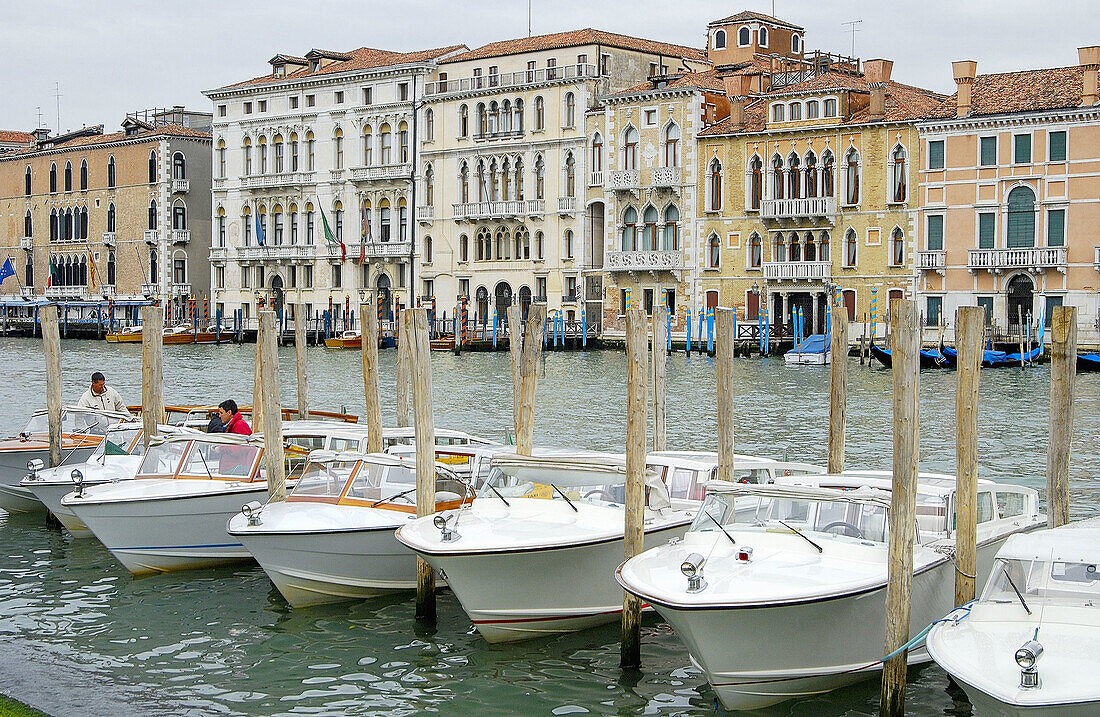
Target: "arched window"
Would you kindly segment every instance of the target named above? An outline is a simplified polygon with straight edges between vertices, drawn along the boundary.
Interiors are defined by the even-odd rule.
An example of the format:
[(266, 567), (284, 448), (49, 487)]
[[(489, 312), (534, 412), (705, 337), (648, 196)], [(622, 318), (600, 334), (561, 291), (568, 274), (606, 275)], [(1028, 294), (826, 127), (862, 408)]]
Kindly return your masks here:
[(524, 200), (524, 171), (522, 159), (517, 156), (515, 163), (514, 173), (515, 183), (515, 196), (517, 200)]
[(380, 235), (380, 241), (388, 243), (391, 239), (391, 209), (388, 200), (383, 199), (380, 205), (379, 214), (380, 223), (379, 227)]
[(343, 241), (343, 223), (344, 214), (341, 201), (337, 200), (333, 205), (334, 225), (334, 231), (336, 239), (341, 242)]
[(25, 216), (24, 237), (33, 237), (33, 224), (32, 215), (29, 209), (26, 212)]
[(80, 176), (80, 190), (85, 192), (88, 188), (88, 170), (87, 159), (81, 161)]
[(1007, 239), (1007, 248), (1031, 247), (1035, 246), (1035, 195), (1031, 189), (1025, 186), (1018, 186), (1010, 191), (1008, 196)]
[(531, 243), (530, 234), (526, 226), (520, 225), (516, 234), (516, 240), (519, 245), (516, 256), (520, 256), (527, 261), (531, 258)]
[(539, 131), (543, 130), (545, 127), (545, 114), (544, 101), (542, 96), (537, 96), (535, 100), (535, 111), (534, 130)]
[(284, 151), (284, 137), (280, 134), (276, 134), (272, 140), (272, 148), (274, 156), (274, 172), (278, 174), (285, 172)]
[(772, 106), (772, 122), (780, 122), (784, 121), (785, 117), (785, 108), (783, 104), (776, 104)]
[(244, 173), (247, 176), (252, 174), (252, 149), (251, 138), (245, 137), (243, 141), (243, 151)]
[(156, 230), (157, 228), (158, 212), (156, 200), (152, 200), (148, 209), (148, 224), (147, 228), (150, 230)]
[(814, 152), (810, 151), (806, 154), (804, 176), (805, 196), (812, 198), (818, 196), (818, 174), (817, 159)]
[(726, 46), (726, 34), (725, 30), (720, 29), (715, 32), (714, 41), (714, 49), (724, 49)]
[(544, 232), (540, 230), (536, 232), (535, 239), (535, 260), (541, 260), (544, 258)]
[(750, 163), (750, 208), (756, 210), (760, 210), (763, 188), (763, 164), (761, 159), (758, 155), (754, 155)]
[(344, 165), (343, 158), (343, 133), (341, 128), (336, 128), (334, 132), (334, 169), (342, 169)]
[(469, 130), (469, 110), (467, 104), (462, 104), (459, 108), (458, 136), (464, 138), (468, 136)]
[(602, 171), (602, 157), (603, 143), (601, 134), (597, 131), (593, 137), (591, 151), (591, 171), (596, 172)]
[(564, 126), (570, 128), (575, 127), (575, 111), (576, 107), (575, 96), (572, 92), (567, 92), (565, 96), (564, 118), (565, 122)]
[(800, 160), (797, 155), (793, 154), (788, 157), (788, 166), (787, 185), (788, 189), (787, 196), (792, 199), (798, 199), (801, 195), (801, 177)]
[(801, 104), (798, 102), (791, 102), (788, 106), (788, 121), (796, 121), (801, 120)]
[(424, 263), (432, 263), (433, 259), (433, 244), (431, 236), (425, 236), (424, 240), (423, 259)]
[(514, 105), (514, 127), (517, 132), (522, 133), (524, 130), (524, 122), (523, 99), (517, 98)]
[(845, 203), (849, 205), (854, 205), (859, 204), (860, 198), (860, 177), (859, 164), (860, 162), (859, 153), (852, 147), (845, 156)]
[(183, 152), (176, 152), (173, 156), (173, 179), (186, 179), (186, 173), (185, 158)]
[(483, 227), (478, 230), (476, 237), (476, 259), (479, 261), (491, 259), (491, 244), (490, 233), (488, 228)]
[(398, 132), (398, 154), (400, 163), (409, 163), (409, 132), (407, 123), (403, 122), (399, 125)]
[(890, 241), (891, 257), (891, 264), (894, 266), (903, 266), (905, 263), (905, 245), (903, 233), (900, 227), (895, 227), (892, 232)]
[(545, 199), (545, 163), (541, 155), (536, 159), (535, 168), (535, 199)]
[(363, 160), (364, 166), (371, 166), (373, 158), (373, 140), (372, 127), (368, 124), (363, 126), (362, 138)]
[(460, 168), (460, 190), (459, 194), (460, 198), (460, 203), (465, 204), (469, 203), (469, 167), (464, 161)]
[[(218, 178), (226, 178), (226, 173), (227, 169), (226, 164), (226, 146), (224, 140), (219, 139), (216, 150), (217, 154), (218, 172)], [(109, 173), (113, 171), (113, 166), (109, 164)]]
[(822, 197), (834, 197), (834, 159), (833, 154), (827, 150), (822, 154)]
[(68, 192), (72, 191), (72, 167), (71, 162), (67, 161), (65, 166), (64, 173), (64, 191)]
[(289, 171), (293, 172), (297, 172), (299, 168), (299, 139), (297, 133), (291, 133), (290, 137), (289, 160)]
[(750, 267), (759, 269), (762, 265), (762, 243), (760, 235), (753, 231), (750, 237), (750, 255), (749, 259)]
[(893, 202), (900, 203), (907, 201), (907, 182), (908, 166), (906, 150), (899, 143), (894, 149), (891, 155), (890, 169), (891, 179), (891, 192)]
[(636, 170), (638, 167), (638, 149), (639, 135), (637, 129), (630, 125), (624, 134), (624, 143), (623, 166), (623, 170)]
[(679, 228), (678, 223), (680, 219), (680, 215), (678, 209), (675, 205), (670, 205), (666, 208), (664, 216), (663, 243), (662, 249), (666, 251), (679, 250)]
[(149, 183), (156, 183), (158, 175), (157, 158), (157, 154), (155, 150), (150, 152), (148, 163), (149, 164), (148, 171), (148, 179)]
[(665, 129), (664, 146), (664, 162), (666, 167), (675, 167), (679, 166), (679, 143), (681, 134), (678, 125), (674, 123), (670, 123)]
[(283, 214), (283, 209), (280, 204), (276, 204), (272, 209), (272, 232), (275, 246), (279, 246), (283, 244), (284, 233)]
[(32, 193), (32, 174), (30, 166), (27, 166), (25, 173), (25, 196), (30, 196)]
[(217, 210), (217, 219), (215, 243), (214, 246), (219, 247), (226, 247), (226, 217), (224, 208), (219, 206)]
[(806, 119), (815, 119), (819, 117), (820, 111), (819, 100), (809, 100), (806, 104)]
[(500, 198), (499, 189), (499, 177), (500, 173), (498, 169), (497, 161), (494, 159), (490, 161), (489, 168), (489, 193), (487, 198), (494, 202)]
[(81, 208), (80, 213), (80, 239), (86, 241), (88, 238), (88, 210), (86, 206)]
[(51, 163), (49, 179), (49, 187), (50, 193), (57, 193), (57, 173), (56, 164)]
[(305, 209), (305, 236), (307, 245), (313, 245), (315, 238), (315, 210), (313, 205), (311, 202), (307, 202)]
[(572, 230), (567, 229), (564, 234), (563, 241), (563, 258), (568, 259), (573, 259), (573, 249), (574, 251), (573, 242), (574, 236)]
[(817, 261), (817, 253), (812, 232), (806, 232), (804, 236), (804, 261)]
[(741, 27), (738, 32), (738, 45), (741, 47), (745, 47), (751, 45), (751, 30), (747, 27)]
[(570, 151), (566, 156), (565, 165), (565, 196), (570, 197), (574, 197), (576, 193), (575, 180), (576, 163), (573, 155)]
[(783, 235), (781, 233), (777, 233), (774, 237), (774, 252), (773, 250), (774, 261), (779, 262), (783, 262), (787, 260), (786, 246)]
[(720, 268), (720, 241), (717, 233), (712, 233), (708, 239), (708, 268), (715, 269)]
[(496, 253), (495, 255), (497, 260), (506, 259), (510, 259), (510, 237), (508, 233), (499, 227), (496, 234)]
[(788, 260), (792, 262), (798, 262), (802, 261), (802, 248), (797, 233), (792, 232), (789, 237), (789, 251)]
[(856, 266), (858, 257), (858, 242), (856, 233), (853, 229), (849, 229), (846, 234), (845, 239), (845, 266), (850, 267)]
[(721, 163), (716, 156), (711, 161), (708, 167), (708, 183), (709, 209), (712, 211), (720, 211), (722, 204), (722, 168)]
[(306, 171), (315, 171), (315, 159), (316, 143), (314, 133), (310, 130), (306, 136)]
[(258, 139), (258, 144), (257, 148), (259, 163), (259, 173), (262, 175), (268, 173), (268, 151), (267, 140), (265, 136), (261, 135)]
[(380, 164), (387, 165), (392, 163), (392, 138), (390, 125), (387, 123), (380, 126)]
[(512, 126), (512, 108), (510, 100), (505, 99), (500, 106), (499, 119), (499, 130), (507, 134), (511, 132)]
[(783, 168), (783, 159), (777, 154), (772, 157), (771, 168), (772, 178), (771, 182), (772, 186), (772, 199), (782, 199), (784, 195)]
[(114, 250), (110, 250), (108, 253), (107, 264), (107, 271), (106, 284), (109, 286), (114, 286), (116, 281), (116, 255)]
[(427, 108), (425, 112), (425, 141), (430, 142), (434, 141), (434, 112), (431, 108)]
[(149, 283), (155, 284), (159, 284), (158, 257), (156, 249), (150, 249), (149, 258)]
[(637, 212), (633, 207), (628, 206), (624, 213), (623, 219), (622, 240), (622, 251), (637, 251)]
[(499, 114), (498, 106), (496, 102), (492, 101), (484, 111), (485, 122), (486, 130), (483, 134), (495, 135), (498, 130), (498, 126), (497, 122)]
[(398, 211), (399, 219), (399, 241), (405, 242), (409, 238), (408, 233), (408, 209), (404, 198), (399, 201)]
[(791, 53), (798, 53), (801, 47), (800, 40), (800, 36), (796, 33), (791, 35)]
[(430, 164), (426, 167), (425, 174), (425, 204), (430, 207), (434, 205), (434, 171)]
[(654, 206), (650, 205), (645, 208), (643, 215), (644, 230), (641, 251), (654, 251), (657, 247), (657, 232), (658, 214), (657, 210)]
[[(293, 245), (298, 243), (298, 205), (295, 203), (291, 203), (288, 208), (289, 243)], [(223, 235), (224, 229), (224, 221), (220, 220), (219, 233)], [(224, 246), (224, 236), (222, 236), (223, 241), (221, 246)], [(366, 211), (369, 213), (369, 209)]]
[(768, 48), (768, 31), (766, 27), (760, 27), (758, 31), (758, 43), (760, 47), (764, 48)]
[(59, 241), (59, 221), (56, 209), (51, 210), (50, 221), (50, 242)]
[(469, 242), (467, 234), (461, 234), (459, 238), (459, 262), (469, 262), (469, 248), (468, 244)]

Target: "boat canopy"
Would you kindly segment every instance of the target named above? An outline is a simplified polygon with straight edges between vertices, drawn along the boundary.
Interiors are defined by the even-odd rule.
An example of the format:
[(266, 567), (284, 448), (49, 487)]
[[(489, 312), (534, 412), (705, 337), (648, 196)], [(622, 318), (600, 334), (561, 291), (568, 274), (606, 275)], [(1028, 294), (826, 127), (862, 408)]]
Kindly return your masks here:
[(707, 493), (730, 493), (740, 495), (797, 500), (809, 500), (866, 504), (889, 508), (891, 503), (891, 496), (889, 492), (865, 486), (849, 489), (839, 490), (814, 486), (775, 483), (767, 484), (737, 483), (717, 480), (706, 483)]
[[(127, 414), (75, 406), (64, 406), (61, 412), (62, 434), (77, 434), (104, 435), (111, 425), (120, 421), (133, 418)], [(32, 413), (31, 417), (21, 434), (26, 436), (37, 435), (47, 435), (49, 430), (48, 409), (41, 409)]]
[[(370, 454), (355, 452), (314, 451), (310, 455), (300, 479), (288, 498), (288, 502), (325, 502), (343, 505), (393, 508), (392, 501), (400, 502), (404, 508), (416, 508), (416, 473), (415, 462), (384, 454)], [(445, 467), (436, 463), (436, 501), (438, 510), (441, 504), (464, 499), (472, 494), (468, 484), (461, 481)]]
[[(1027, 561), (1056, 561), (1085, 562), (1100, 565), (1100, 519), (1095, 518), (1071, 524), (1051, 530), (1014, 535), (1009, 538), (997, 553), (998, 559)], [(1100, 579), (1100, 574), (1096, 574), (1095, 578)]]
[(251, 480), (255, 472), (255, 468), (262, 455), (264, 445), (262, 436), (256, 435), (246, 437), (235, 434), (202, 434), (200, 438), (194, 434), (180, 434), (154, 437), (137, 472), (138, 478), (186, 478), (222, 480)]

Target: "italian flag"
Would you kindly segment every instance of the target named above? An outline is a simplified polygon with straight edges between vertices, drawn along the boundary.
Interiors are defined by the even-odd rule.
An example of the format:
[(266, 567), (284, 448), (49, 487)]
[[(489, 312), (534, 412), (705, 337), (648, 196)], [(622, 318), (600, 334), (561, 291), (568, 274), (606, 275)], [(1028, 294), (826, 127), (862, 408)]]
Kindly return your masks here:
[(344, 243), (335, 236), (330, 227), (323, 209), (321, 209), (323, 228), (326, 240), (331, 244), (339, 244), (341, 251), (342, 262), (346, 260), (346, 247)]

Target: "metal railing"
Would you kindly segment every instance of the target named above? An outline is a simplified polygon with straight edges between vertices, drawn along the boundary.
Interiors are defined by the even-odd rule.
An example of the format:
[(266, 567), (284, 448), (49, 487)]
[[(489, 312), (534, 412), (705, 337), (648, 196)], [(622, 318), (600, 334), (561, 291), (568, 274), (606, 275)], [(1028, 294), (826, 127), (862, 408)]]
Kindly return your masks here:
[(814, 197), (810, 198), (786, 199), (763, 199), (761, 205), (761, 217), (765, 219), (787, 219), (811, 217), (825, 217), (835, 214), (837, 206), (835, 197)]
[(454, 79), (449, 79), (426, 83), (424, 92), (426, 96), (433, 96), (507, 87), (518, 87), (570, 79), (596, 79), (600, 77), (597, 66), (592, 64), (572, 64), (552, 67), (488, 75), (480, 75)]
[(679, 250), (654, 250), (650, 251), (610, 251), (605, 253), (605, 268), (609, 271), (643, 271), (678, 270), (684, 268), (683, 252)]
[(972, 249), (968, 250), (968, 269), (984, 269), (992, 271), (1015, 268), (1054, 268), (1065, 269), (1067, 262), (1067, 247), (1028, 247), (1024, 248)]
[(762, 266), (764, 278), (770, 281), (797, 281), (801, 280), (824, 281), (830, 279), (832, 267), (831, 261), (790, 261), (788, 262), (765, 262)]

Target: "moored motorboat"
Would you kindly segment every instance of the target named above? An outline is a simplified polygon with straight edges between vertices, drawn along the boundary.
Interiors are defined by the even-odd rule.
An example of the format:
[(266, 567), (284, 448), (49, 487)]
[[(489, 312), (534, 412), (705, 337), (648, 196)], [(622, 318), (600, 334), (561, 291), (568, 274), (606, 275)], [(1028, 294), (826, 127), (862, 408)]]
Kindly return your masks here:
[(927, 649), (932, 658), (962, 687), (979, 715), (1001, 715), (1015, 717), (1082, 717), (1100, 713), (1100, 647), (1100, 517), (1050, 530), (1012, 536), (997, 553), (993, 570), (979, 599), (933, 627), (927, 638)]
[(789, 365), (829, 365), (831, 358), (831, 353), (827, 334), (814, 334), (807, 337), (784, 354), (785, 363)]
[[(611, 574), (624, 553), (625, 457), (615, 454), (537, 449), (534, 457), (517, 456), (503, 450), (489, 458), (490, 471), (476, 498), (463, 508), (422, 518), (399, 528), (397, 538), (441, 572), (480, 633), (490, 642), (509, 642), (574, 631), (616, 620), (622, 608), (622, 594)], [(684, 534), (700, 503), (703, 483), (713, 476), (718, 460), (713, 453), (670, 452), (647, 455), (645, 526), (645, 544), (652, 546)], [(800, 470), (800, 466), (739, 455), (736, 466), (739, 479), (769, 481), (781, 472)]]
[(164, 328), (161, 342), (165, 345), (187, 344), (194, 343), (195, 337), (195, 330), (192, 326), (178, 325)]
[[(416, 519), (416, 480), (415, 461), (382, 454), (316, 452), (312, 453), (300, 480), (285, 502), (249, 506), (229, 520), (227, 533), (241, 542), (256, 559), (286, 600), (295, 608), (344, 600), (370, 598), (397, 590), (415, 589), (417, 581), (417, 562), (414, 554), (394, 538), (395, 529)], [(455, 509), (473, 497), (472, 488), (437, 463), (435, 510)]]
[[(621, 585), (657, 610), (681, 639), (727, 709), (756, 709), (794, 698), (826, 692), (861, 680), (880, 671), (885, 642), (885, 595), (888, 576), (889, 474), (857, 472), (842, 475), (781, 478), (774, 485), (709, 482), (708, 496), (685, 539), (650, 550), (623, 563), (615, 574)], [(914, 634), (953, 607), (954, 477), (921, 474), (917, 490), (918, 539), (915, 545), (911, 624)], [(987, 575), (997, 549), (1010, 534), (1037, 529), (1042, 523), (1035, 490), (980, 481), (978, 491), (978, 575)], [(922, 648), (909, 651), (911, 664), (929, 659)]]
[(324, 344), (326, 348), (351, 349), (361, 349), (361, 333), (357, 330), (347, 330), (336, 336), (325, 339)]
[(1093, 372), (1100, 371), (1100, 353), (1078, 353), (1076, 365), (1078, 372)]
[(110, 332), (105, 335), (105, 341), (112, 343), (140, 343), (142, 340), (142, 329), (141, 325), (130, 326), (125, 327), (116, 332)]
[[(919, 362), (921, 368), (942, 368), (947, 366), (948, 362), (939, 350), (927, 349), (920, 349), (920, 357)], [(869, 346), (870, 355), (881, 363), (885, 368), (892, 368), (892, 349), (872, 344)]]
[[(33, 413), (26, 426), (16, 437), (0, 440), (0, 508), (10, 512), (37, 512), (45, 509), (42, 503), (28, 490), (20, 485), (30, 470), (46, 466), (49, 462), (49, 428), (47, 410), (40, 410)], [(62, 465), (82, 463), (96, 450), (110, 426), (130, 417), (125, 414), (99, 411), (68, 405), (61, 410), (62, 443), (61, 448)]]

